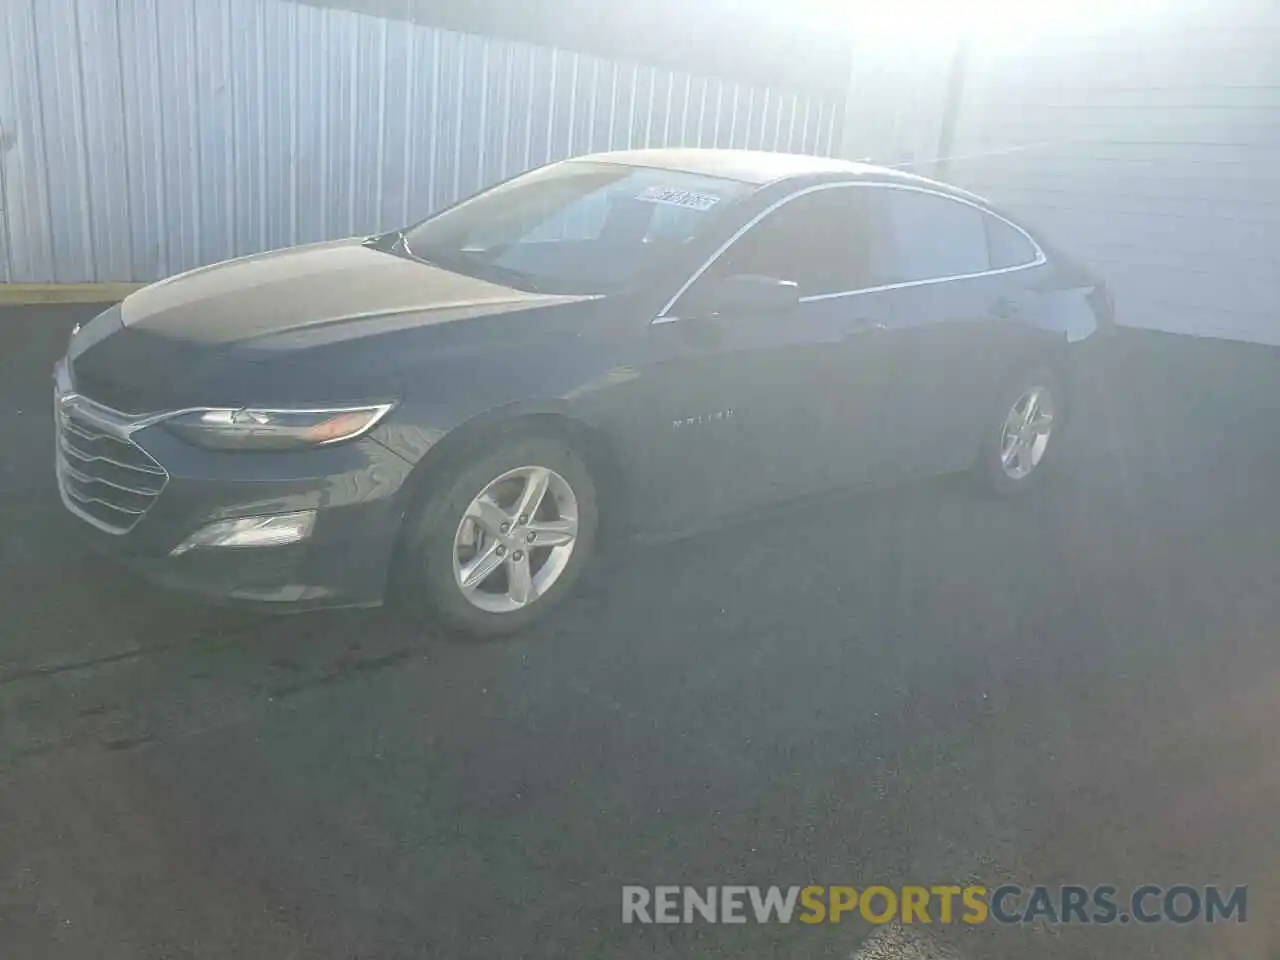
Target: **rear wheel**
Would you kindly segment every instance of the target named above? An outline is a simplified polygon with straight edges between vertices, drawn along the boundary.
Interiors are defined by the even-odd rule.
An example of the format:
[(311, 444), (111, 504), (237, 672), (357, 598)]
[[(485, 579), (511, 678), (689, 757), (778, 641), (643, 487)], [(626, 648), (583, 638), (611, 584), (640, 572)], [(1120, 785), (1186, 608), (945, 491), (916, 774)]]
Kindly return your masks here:
[(398, 579), (403, 592), (424, 613), (456, 631), (475, 636), (498, 636), (522, 629), (547, 613), (568, 594), (592, 556), (598, 519), (596, 489), (586, 465), (568, 445), (555, 438), (539, 437), (511, 441), (460, 470), (450, 482), (441, 483), (408, 521), (406, 548), (401, 555)]
[(980, 478), (989, 490), (1002, 495), (1024, 491), (1042, 480), (1051, 450), (1055, 449), (1063, 417), (1063, 394), (1058, 376), (1048, 367), (1035, 367), (1010, 381), (988, 422), (976, 467)]

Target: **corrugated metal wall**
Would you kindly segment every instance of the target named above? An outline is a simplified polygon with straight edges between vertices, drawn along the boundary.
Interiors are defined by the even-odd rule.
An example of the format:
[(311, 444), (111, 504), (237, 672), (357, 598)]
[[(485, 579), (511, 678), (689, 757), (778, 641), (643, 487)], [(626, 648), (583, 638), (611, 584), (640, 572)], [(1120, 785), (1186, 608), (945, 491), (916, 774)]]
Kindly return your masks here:
[(548, 161), (590, 151), (661, 145), (726, 146), (833, 154), (839, 138), (839, 104), (831, 99), (744, 84), (279, 0), (0, 0), (0, 280), (23, 282), (150, 280), (237, 255), (324, 238), (362, 234), (405, 224), (495, 181)]

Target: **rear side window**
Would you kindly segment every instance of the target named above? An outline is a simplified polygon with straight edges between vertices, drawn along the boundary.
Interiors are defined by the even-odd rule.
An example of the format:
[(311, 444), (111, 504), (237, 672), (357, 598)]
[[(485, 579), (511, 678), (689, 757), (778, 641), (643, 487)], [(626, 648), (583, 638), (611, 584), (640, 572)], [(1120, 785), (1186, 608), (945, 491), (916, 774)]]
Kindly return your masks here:
[(992, 269), (1004, 269), (1029, 264), (1037, 259), (1037, 250), (1023, 232), (994, 216), (984, 215), (990, 264)]
[(886, 243), (880, 266), (886, 282), (895, 283), (947, 278), (980, 273), (991, 269), (984, 214), (975, 207), (935, 194), (903, 189), (880, 190)]

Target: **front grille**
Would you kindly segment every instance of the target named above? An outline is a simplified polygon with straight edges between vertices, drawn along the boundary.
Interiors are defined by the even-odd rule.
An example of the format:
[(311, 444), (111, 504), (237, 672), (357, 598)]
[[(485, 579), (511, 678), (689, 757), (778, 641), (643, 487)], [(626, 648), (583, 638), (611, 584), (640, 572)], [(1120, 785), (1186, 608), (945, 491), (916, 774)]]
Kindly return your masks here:
[(96, 526), (111, 533), (124, 534), (139, 522), (167, 484), (168, 475), (163, 467), (132, 441), (107, 433), (73, 405), (59, 403), (56, 409), (57, 458), (57, 477), (60, 488), (69, 508)]

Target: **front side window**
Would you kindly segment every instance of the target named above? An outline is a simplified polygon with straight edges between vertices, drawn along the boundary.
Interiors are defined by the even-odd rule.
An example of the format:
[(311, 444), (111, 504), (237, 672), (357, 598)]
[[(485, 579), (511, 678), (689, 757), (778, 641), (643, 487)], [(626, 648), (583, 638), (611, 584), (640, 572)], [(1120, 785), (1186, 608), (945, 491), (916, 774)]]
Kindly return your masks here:
[(632, 282), (659, 262), (677, 252), (714, 222), (733, 201), (754, 189), (747, 183), (683, 172), (589, 161), (570, 161), (539, 169), (480, 194), (406, 231), (404, 241), (410, 255), (451, 269), (525, 289), (551, 293), (611, 293)]
[(886, 234), (883, 267), (888, 284), (965, 276), (991, 270), (984, 214), (976, 207), (935, 194), (906, 189), (878, 189)]
[(831, 188), (813, 191), (786, 202), (738, 238), (703, 275), (708, 281), (745, 273), (797, 282), (802, 297), (856, 290), (871, 285), (872, 230), (868, 214), (866, 190), (855, 188)]

